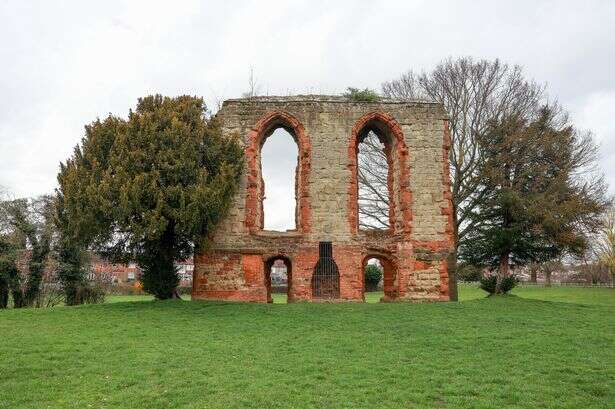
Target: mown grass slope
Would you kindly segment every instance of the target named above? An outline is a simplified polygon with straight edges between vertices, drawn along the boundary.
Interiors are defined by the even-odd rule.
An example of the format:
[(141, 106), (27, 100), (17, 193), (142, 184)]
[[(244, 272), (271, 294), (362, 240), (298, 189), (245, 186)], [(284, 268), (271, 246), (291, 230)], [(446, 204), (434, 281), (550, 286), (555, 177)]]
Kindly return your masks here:
[(615, 291), (607, 289), (557, 288), (519, 288), (516, 296), (484, 298), (477, 288), (462, 287), (462, 302), (431, 304), (309, 304), (271, 305), (170, 301), (119, 302), (100, 305), (38, 310), (10, 310), (0, 312), (0, 408), (164, 408), (171, 407), (200, 408), (461, 408), (523, 407), (528, 408), (605, 408), (615, 406)]

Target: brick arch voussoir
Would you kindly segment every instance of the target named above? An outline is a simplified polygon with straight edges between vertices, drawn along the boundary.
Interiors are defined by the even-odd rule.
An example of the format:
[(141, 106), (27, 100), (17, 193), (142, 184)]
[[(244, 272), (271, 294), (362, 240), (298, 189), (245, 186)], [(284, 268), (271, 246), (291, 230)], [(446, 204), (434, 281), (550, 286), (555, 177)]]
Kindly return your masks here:
[(390, 115), (381, 111), (373, 111), (364, 115), (357, 121), (353, 127), (351, 137), (351, 144), (354, 140), (355, 145), (359, 134), (368, 123), (372, 121), (377, 121), (385, 125), (391, 133), (391, 134), (395, 139), (396, 143), (401, 145), (401, 147), (406, 148), (403, 132), (398, 122)]

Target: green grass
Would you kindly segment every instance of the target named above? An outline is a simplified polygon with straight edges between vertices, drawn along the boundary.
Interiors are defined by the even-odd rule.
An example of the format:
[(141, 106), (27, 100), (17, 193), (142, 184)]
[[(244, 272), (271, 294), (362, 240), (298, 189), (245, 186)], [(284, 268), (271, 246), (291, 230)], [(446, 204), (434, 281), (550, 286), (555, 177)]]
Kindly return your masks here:
[(115, 303), (124, 302), (145, 301), (152, 301), (155, 297), (148, 295), (108, 295), (105, 299), (105, 303)]
[(478, 288), (463, 285), (460, 292), (461, 303), (414, 304), (306, 304), (269, 305), (176, 301), (124, 302), (145, 297), (108, 298), (109, 304), (35, 310), (9, 310), (0, 312), (0, 408), (341, 408), (497, 408), (606, 408), (615, 406), (615, 291), (607, 289), (561, 288), (517, 288), (514, 296), (485, 298)]
[[(512, 291), (513, 294), (524, 298), (551, 301), (595, 305), (608, 305), (615, 306), (615, 290), (608, 288), (558, 287), (545, 288), (540, 286), (519, 286)], [(479, 288), (477, 284), (464, 284), (460, 286), (459, 295), (460, 301), (467, 301), (485, 298), (486, 293)], [(368, 292), (365, 298), (367, 303), (378, 303), (383, 295), (383, 292)], [(285, 294), (273, 294), (274, 303), (286, 303), (286, 298)], [(152, 299), (145, 296), (132, 299), (135, 300)]]

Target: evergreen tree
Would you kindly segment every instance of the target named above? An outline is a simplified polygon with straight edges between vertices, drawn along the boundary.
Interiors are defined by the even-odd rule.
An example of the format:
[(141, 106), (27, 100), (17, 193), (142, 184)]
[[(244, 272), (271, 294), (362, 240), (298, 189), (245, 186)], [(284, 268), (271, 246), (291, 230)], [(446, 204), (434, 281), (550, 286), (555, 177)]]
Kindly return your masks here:
[(8, 308), (9, 294), (13, 277), (16, 273), (15, 252), (9, 237), (9, 227), (8, 218), (5, 212), (4, 201), (0, 201), (0, 309)]
[[(2, 202), (1, 207), (1, 213), (7, 232), (2, 239), (3, 243), (0, 250), (1, 267), (4, 273), (1, 286), (8, 285), (12, 293), (14, 307), (18, 308), (32, 306), (38, 298), (45, 268), (51, 248), (54, 233), (53, 222), (53, 204), (50, 196), (43, 196), (36, 199), (21, 199)], [(18, 271), (16, 263), (19, 256), (27, 253), (27, 271), (22, 274)]]
[(75, 305), (82, 304), (84, 300), (81, 294), (87, 286), (86, 277), (87, 253), (77, 240), (75, 240), (68, 229), (68, 225), (67, 215), (64, 209), (64, 198), (62, 194), (58, 193), (55, 200), (56, 216), (55, 221), (59, 236), (56, 244), (55, 255), (58, 265), (58, 277), (60, 281), (64, 295), (65, 304), (70, 306)]
[(382, 270), (379, 266), (372, 264), (367, 264), (364, 271), (365, 275), (365, 287), (366, 291), (376, 291), (379, 283), (382, 278)]
[(216, 119), (207, 120), (203, 99), (189, 96), (170, 98), (157, 95), (139, 99), (136, 110), (130, 112), (127, 120), (112, 116), (102, 121), (98, 120), (86, 127), (86, 135), (69, 160), (60, 167), (58, 194), (65, 214), (65, 230), (71, 241), (98, 250), (115, 262), (137, 261), (143, 271), (142, 278), (143, 288), (160, 299), (174, 298), (179, 280), (173, 261), (188, 257), (202, 238), (207, 236), (222, 218), (236, 190), (242, 165), (242, 151), (234, 138), (223, 137)]
[(18, 272), (16, 264), (17, 250), (13, 243), (9, 239), (5, 234), (0, 235), (0, 309), (8, 308), (9, 294), (11, 290), (15, 289), (16, 283), (18, 279)]
[(587, 178), (597, 159), (597, 148), (590, 135), (579, 134), (554, 107), (546, 106), (541, 108), (534, 119), (530, 120), (521, 115), (510, 116), (500, 121), (490, 123), (488, 131), (479, 140), (483, 156), (481, 184), (485, 192), (484, 197), (472, 214), (476, 227), (469, 232), (468, 239), (460, 248), (460, 257), (464, 260), (476, 264), (490, 267), (497, 272), (496, 293), (505, 292), (503, 286), (509, 287), (510, 266), (552, 260), (564, 254), (581, 254), (586, 246), (586, 232), (599, 227), (602, 214), (606, 207), (605, 185), (601, 177)]

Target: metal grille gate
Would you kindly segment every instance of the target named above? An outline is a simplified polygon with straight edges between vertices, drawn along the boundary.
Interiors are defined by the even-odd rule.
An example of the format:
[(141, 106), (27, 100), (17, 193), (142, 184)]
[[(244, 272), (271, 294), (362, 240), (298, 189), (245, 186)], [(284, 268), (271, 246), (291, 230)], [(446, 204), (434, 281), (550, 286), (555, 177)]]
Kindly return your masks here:
[(340, 297), (339, 273), (338, 268), (332, 256), (332, 242), (319, 242), (319, 259), (315, 267), (312, 279), (312, 290), (313, 298), (326, 299), (336, 299)]

